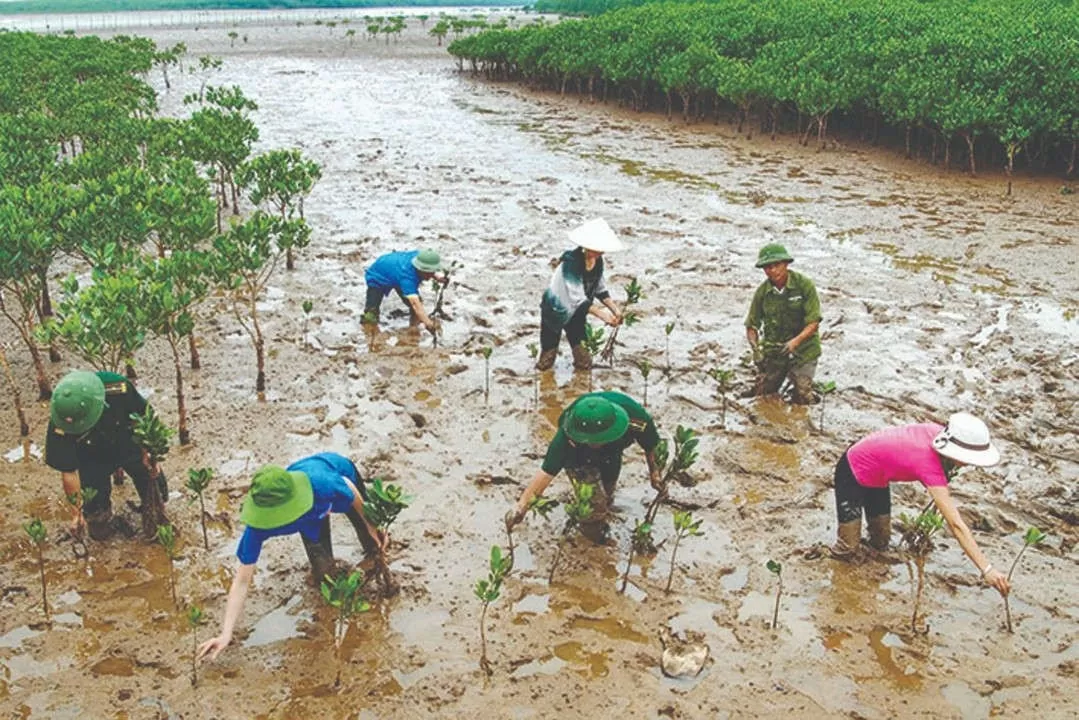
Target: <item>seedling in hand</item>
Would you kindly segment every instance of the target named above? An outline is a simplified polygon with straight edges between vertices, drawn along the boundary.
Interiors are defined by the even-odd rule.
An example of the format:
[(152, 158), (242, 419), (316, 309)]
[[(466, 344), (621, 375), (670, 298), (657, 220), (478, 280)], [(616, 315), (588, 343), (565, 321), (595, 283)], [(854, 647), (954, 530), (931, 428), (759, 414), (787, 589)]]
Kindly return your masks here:
[(572, 531), (580, 526), (581, 522), (591, 517), (593, 510), (592, 499), (596, 490), (593, 484), (572, 480), (573, 499), (563, 505), (567, 517), (559, 541), (548, 579), (549, 584), (553, 582), (556, 569), (561, 558), (565, 543)]
[(323, 579), (320, 589), (324, 601), (337, 610), (334, 628), (334, 644), (337, 663), (337, 673), (334, 686), (339, 688), (341, 681), (342, 665), (341, 648), (353, 616), (366, 612), (371, 608), (361, 591), (364, 577), (362, 570), (356, 570), (350, 573), (343, 573), (334, 578), (327, 576)]
[[(622, 317), (622, 324), (615, 327), (600, 353), (600, 358), (613, 367), (614, 351), (619, 331), (622, 326), (631, 326), (639, 322), (639, 315), (633, 310), (624, 310)], [(626, 296), (625, 309), (637, 303), (644, 297), (642, 289), (634, 276), (625, 287)]]
[(814, 390), (820, 395), (821, 405), (820, 420), (819, 424), (821, 433), (824, 433), (824, 424), (826, 397), (835, 392), (837, 387), (835, 381), (822, 381), (813, 383)]
[[(1010, 584), (1013, 573), (1020, 559), (1028, 547), (1040, 545), (1048, 536), (1036, 527), (1029, 527), (1024, 536), (1024, 544), (1015, 558), (1012, 563), (1007, 576), (1007, 579)], [(1006, 612), (1007, 632), (1013, 633), (1013, 627), (1008, 596), (1004, 596), (1004, 601)]]
[(628, 578), (635, 555), (650, 555), (656, 553), (652, 532), (652, 524), (648, 522), (637, 520), (632, 535), (629, 556), (619, 592), (624, 593), (628, 583)]
[(197, 497), (200, 507), (200, 520), (204, 542), (205, 549), (209, 551), (208, 537), (206, 523), (206, 515), (204, 493), (213, 478), (213, 472), (211, 468), (200, 468), (198, 469), (190, 469), (188, 473), (188, 477), (185, 487), (192, 495), (191, 499), (192, 503)]
[[(408, 507), (412, 497), (405, 495), (400, 487), (390, 484), (383, 485), (382, 478), (374, 478), (368, 488), (368, 497), (364, 504), (364, 514), (368, 521), (382, 534), (388, 534), (388, 530), (401, 511)], [(398, 588), (390, 575), (384, 549), (380, 549), (375, 559), (375, 567), (376, 577), (385, 595), (397, 594)]]
[(925, 564), (928, 556), (932, 549), (932, 537), (943, 528), (943, 518), (936, 509), (927, 509), (915, 517), (901, 512), (898, 523), (898, 529), (901, 534), (901, 544), (912, 585), (913, 607), (911, 626), (913, 632), (919, 634), (928, 634), (928, 624), (923, 631), (918, 628), (918, 618), (925, 577)]
[(487, 578), (478, 580), (474, 587), (474, 594), (482, 602), (482, 609), (479, 621), (480, 625), (481, 651), (480, 666), (489, 677), (493, 672), (487, 658), (485, 622), (486, 613), (489, 605), (500, 597), (502, 583), (512, 567), (512, 562), (509, 556), (503, 556), (500, 546), (493, 545), (490, 552), (489, 569)]
[(170, 524), (159, 525), (156, 530), (156, 536), (157, 540), (164, 550), (169, 561), (169, 580), (171, 593), (174, 606), (178, 606), (176, 591), (176, 586), (174, 570), (174, 562), (177, 557), (176, 538), (174, 527)]
[(726, 429), (726, 419), (727, 395), (731, 387), (735, 374), (733, 369), (713, 368), (707, 372), (709, 375), (717, 384), (721, 399), (721, 423)]
[(666, 593), (670, 593), (673, 579), (673, 575), (675, 567), (676, 555), (681, 539), (685, 537), (701, 536), (704, 532), (700, 530), (701, 520), (694, 520), (691, 511), (675, 511), (673, 515), (673, 521), (676, 534), (671, 557), (669, 574), (665, 590)]
[(22, 526), (36, 549), (42, 590), (42, 596), (43, 610), (47, 621), (50, 619), (50, 612), (47, 597), (47, 589), (46, 578), (44, 570), (43, 547), (47, 537), (47, 530), (40, 519), (35, 517)]
[(637, 367), (641, 375), (644, 382), (643, 403), (644, 407), (648, 407), (648, 381), (650, 373), (652, 369), (652, 362), (646, 358), (643, 358), (637, 362)]
[[(95, 498), (97, 494), (97, 489), (90, 487), (80, 488), (79, 493), (73, 493), (66, 495), (67, 502), (72, 506), (74, 516), (77, 522), (82, 516), (83, 508)], [(86, 558), (89, 554), (86, 538), (85, 527), (80, 523), (72, 533), (73, 539), (81, 549), (76, 548), (75, 551), (76, 558)]]
[(771, 627), (774, 630), (777, 626), (779, 607), (783, 588), (782, 569), (782, 564), (776, 561), (769, 559), (766, 564), (768, 571), (775, 575), (778, 581), (773, 615)]
[(197, 687), (198, 682), (197, 667), (198, 647), (197, 628), (202, 624), (204, 616), (202, 609), (197, 606), (190, 606), (186, 615), (188, 624), (191, 631), (192, 643), (192, 673), (191, 682), (193, 687)]
[(168, 520), (164, 509), (164, 500), (161, 496), (159, 484), (160, 469), (159, 464), (168, 452), (171, 438), (176, 433), (161, 421), (149, 404), (143, 415), (135, 413), (130, 415), (135, 441), (145, 452), (145, 463), (150, 477), (142, 504), (142, 529), (144, 537), (151, 538), (155, 536), (157, 527), (168, 524)]
[(484, 359), (485, 373), (484, 395), (485, 405), (488, 401), (489, 397), (489, 379), (490, 375), (489, 368), (489, 359), (492, 353), (493, 348), (489, 346), (485, 346), (479, 350)]

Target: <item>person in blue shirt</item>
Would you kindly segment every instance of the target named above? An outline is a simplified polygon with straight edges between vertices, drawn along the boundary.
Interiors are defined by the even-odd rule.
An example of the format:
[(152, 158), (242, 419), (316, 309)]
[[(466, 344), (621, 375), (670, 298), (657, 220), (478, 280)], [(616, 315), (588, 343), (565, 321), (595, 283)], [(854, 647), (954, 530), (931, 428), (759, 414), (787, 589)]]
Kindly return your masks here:
[(366, 555), (371, 556), (385, 546), (386, 537), (371, 526), (363, 514), (365, 493), (360, 475), (353, 462), (342, 455), (327, 452), (300, 459), (284, 469), (270, 464), (257, 471), (241, 509), (241, 520), (247, 525), (235, 553), (240, 563), (229, 591), (221, 633), (199, 646), (199, 659), (208, 655), (212, 661), (231, 642), (233, 631), (242, 611), (263, 543), (271, 537), (299, 533), (311, 564), (313, 577), (317, 583), (334, 569), (329, 517), (330, 513), (344, 513), (352, 523)]
[(424, 309), (419, 293), (419, 286), (442, 270), (440, 256), (435, 250), (427, 249), (419, 251), (406, 251), (389, 253), (378, 258), (365, 272), (365, 280), (367, 287), (363, 322), (367, 324), (378, 324), (382, 300), (392, 289), (409, 306), (411, 321), (423, 324), (433, 335), (437, 330), (437, 325)]

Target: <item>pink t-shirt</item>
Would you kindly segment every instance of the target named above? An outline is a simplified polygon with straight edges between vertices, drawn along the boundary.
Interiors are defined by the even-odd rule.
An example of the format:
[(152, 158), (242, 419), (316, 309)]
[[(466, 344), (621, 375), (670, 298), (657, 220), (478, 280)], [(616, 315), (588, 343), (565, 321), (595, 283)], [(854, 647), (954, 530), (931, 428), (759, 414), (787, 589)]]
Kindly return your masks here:
[(948, 482), (939, 456), (932, 444), (933, 438), (944, 428), (938, 424), (927, 423), (901, 426), (872, 433), (856, 443), (848, 451), (848, 459), (855, 478), (861, 486), (873, 488), (886, 488), (890, 482), (904, 482), (919, 481), (927, 487), (946, 486)]

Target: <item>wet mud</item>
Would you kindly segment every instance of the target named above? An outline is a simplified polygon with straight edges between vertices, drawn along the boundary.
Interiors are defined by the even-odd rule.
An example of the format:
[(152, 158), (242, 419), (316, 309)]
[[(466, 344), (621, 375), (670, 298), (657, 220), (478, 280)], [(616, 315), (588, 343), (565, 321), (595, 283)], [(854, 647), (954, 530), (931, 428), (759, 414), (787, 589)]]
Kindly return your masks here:
[[(260, 149), (297, 146), (323, 165), (323, 177), (304, 206), (315, 235), (293, 273), (278, 272), (261, 304), (269, 348), (267, 397), (256, 400), (253, 352), (238, 326), (211, 301), (200, 319), (203, 370), (187, 373), (193, 446), (173, 449), (164, 465), (174, 483), (167, 510), (183, 532), (177, 571), (181, 604), (200, 604), (209, 615), (200, 640), (217, 633), (234, 562), (239, 501), (254, 468), (328, 449), (351, 455), (365, 474), (391, 477), (416, 497), (395, 528), (389, 557), (403, 592), (358, 618), (346, 637), (341, 687), (334, 687), (333, 615), (306, 581), (306, 557), (294, 537), (267, 543), (234, 644), (190, 686), (190, 632), (170, 596), (162, 548), (133, 541), (90, 544), (90, 558), (77, 561), (64, 534), (60, 478), (34, 457), (5, 454), (0, 538), (0, 715), (27, 718), (107, 717), (336, 718), (506, 717), (733, 718), (785, 714), (795, 717), (1072, 717), (1079, 700), (1075, 477), (1079, 476), (1079, 267), (1078, 202), (1051, 179), (1019, 179), (1010, 199), (1000, 177), (967, 178), (850, 143), (817, 155), (790, 139), (738, 138), (729, 124), (689, 124), (471, 78), (413, 20), (399, 42), (373, 42), (309, 23), (243, 28), (248, 40), (231, 47), (224, 27), (155, 28), (146, 32), (162, 46), (184, 41), (192, 58), (208, 53), (225, 58), (211, 84), (238, 84), (259, 103)], [(627, 450), (610, 547), (572, 539), (552, 586), (546, 580), (562, 521), (530, 518), (516, 531), (516, 568), (488, 615), (489, 680), (479, 667), (479, 604), (471, 594), (493, 543), (506, 543), (501, 517), (535, 471), (561, 408), (590, 385), (572, 372), (567, 349), (536, 388), (526, 344), (538, 341), (538, 300), (568, 228), (600, 214), (627, 240), (629, 251), (609, 257), (608, 282), (618, 296), (631, 275), (644, 285), (643, 322), (622, 332), (614, 367), (594, 370), (593, 386), (644, 394), (631, 358), (652, 360), (647, 402), (666, 437), (681, 423), (701, 431), (701, 460), (671, 500), (702, 518), (704, 535), (681, 542), (671, 595), (664, 593), (673, 534), (669, 508), (659, 512), (657, 557), (634, 560), (626, 595), (618, 593), (633, 524), (652, 497), (641, 452)], [(831, 468), (847, 445), (868, 431), (898, 423), (941, 419), (962, 408), (985, 416), (1005, 455), (999, 468), (962, 474), (953, 487), (982, 547), (997, 567), (1010, 563), (1029, 524), (1049, 532), (1047, 545), (1025, 554), (1011, 602), (1018, 631), (1008, 635), (1000, 597), (981, 584), (953, 539), (941, 538), (927, 565), (926, 637), (909, 633), (910, 584), (903, 564), (842, 565), (808, 552), (834, 533)], [(817, 376), (839, 385), (822, 410), (729, 396), (725, 422), (707, 369), (732, 366), (745, 386), (743, 319), (753, 289), (764, 278), (752, 265), (760, 244), (783, 241), (822, 293), (824, 353)], [(388, 298), (381, 330), (362, 329), (363, 267), (380, 253), (423, 245), (464, 264), (446, 298), (450, 320), (436, 349)], [(193, 466), (215, 469), (211, 552), (203, 551), (196, 510), (179, 495), (177, 481)], [(175, 417), (170, 364), (162, 346), (141, 354), (140, 385), (164, 417)], [(669, 679), (661, 672), (662, 637), (698, 637), (710, 651), (699, 674)], [(42, 516), (51, 531), (45, 555), (53, 623), (42, 617), (36, 562), (19, 524), (32, 514)], [(163, 112), (176, 113), (199, 78), (183, 73), (169, 93), (155, 74)], [(333, 522), (335, 550), (347, 562), (363, 556), (347, 522)], [(2, 451), (21, 448), (9, 397), (0, 402)], [(785, 565), (778, 628), (770, 629), (775, 583), (767, 559)], [(923, 491), (900, 487), (892, 500), (897, 512), (925, 504)], [(29, 411), (38, 448), (48, 412), (40, 403)], [(485, 399), (482, 347), (492, 346), (490, 395)], [(16, 376), (31, 389), (29, 363), (13, 352)], [(113, 492), (118, 507), (135, 496), (129, 483)], [(301, 302), (315, 306), (305, 333)], [(663, 325), (676, 319), (668, 354)]]

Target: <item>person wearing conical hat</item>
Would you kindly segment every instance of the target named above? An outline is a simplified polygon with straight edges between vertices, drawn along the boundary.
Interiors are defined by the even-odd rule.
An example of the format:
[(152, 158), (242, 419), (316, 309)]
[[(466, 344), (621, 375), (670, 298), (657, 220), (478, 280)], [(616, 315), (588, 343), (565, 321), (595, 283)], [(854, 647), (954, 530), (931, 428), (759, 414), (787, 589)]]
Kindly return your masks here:
[[(72, 533), (81, 533), (84, 528), (94, 540), (106, 540), (118, 526), (112, 517), (111, 477), (120, 467), (131, 477), (141, 501), (145, 501), (150, 482), (157, 482), (161, 499), (168, 497), (165, 473), (158, 468), (150, 468), (148, 456), (135, 440), (131, 414), (143, 415), (148, 404), (131, 382), (121, 375), (109, 372), (73, 371), (64, 376), (57, 385), (50, 401), (50, 415), (45, 444), (45, 463), (60, 473), (65, 496), (81, 500), (72, 503), (73, 516)], [(81, 499), (83, 489), (93, 489), (93, 496), (83, 503)]]
[(921, 482), (926, 488), (934, 504), (967, 556), (979, 571), (983, 580), (1006, 596), (1010, 589), (1006, 576), (989, 563), (957, 509), (949, 489), (949, 482), (956, 470), (962, 466), (991, 467), (1000, 461), (1000, 453), (992, 443), (986, 423), (971, 414), (960, 412), (950, 415), (947, 426), (931, 423), (905, 425), (874, 432), (852, 445), (843, 455), (835, 469), (834, 482), (837, 519), (837, 540), (830, 550), (833, 557), (844, 560), (852, 558), (860, 546), (862, 517), (864, 512), (868, 529), (870, 546), (881, 552), (889, 548), (891, 529), (891, 504), (890, 483), (895, 482)]
[(299, 533), (311, 565), (312, 578), (317, 584), (335, 568), (330, 531), (329, 513), (343, 513), (348, 517), (367, 556), (377, 553), (388, 539), (371, 526), (362, 512), (366, 495), (362, 479), (354, 463), (338, 453), (325, 452), (301, 459), (284, 468), (272, 465), (264, 466), (256, 472), (242, 506), (241, 520), (247, 525), (235, 552), (240, 564), (230, 587), (220, 634), (200, 645), (197, 657), (214, 659), (230, 644), (236, 624), (239, 620), (264, 542), (272, 537)]
[(378, 324), (382, 301), (389, 292), (394, 291), (409, 306), (411, 322), (421, 324), (433, 334), (437, 332), (437, 325), (424, 308), (419, 290), (422, 283), (436, 276), (443, 268), (439, 254), (434, 249), (394, 252), (380, 256), (365, 272), (366, 292), (365, 307), (362, 322), (366, 324)]
[(764, 271), (766, 279), (755, 291), (745, 322), (747, 340), (751, 347), (758, 372), (754, 387), (754, 395), (769, 395), (779, 392), (784, 380), (789, 378), (793, 388), (793, 401), (799, 404), (814, 403), (813, 380), (822, 350), (818, 331), (821, 318), (820, 302), (814, 283), (806, 276), (788, 269), (794, 259), (782, 244), (772, 243), (760, 248), (756, 266)]
[(641, 405), (625, 394), (612, 391), (583, 394), (563, 411), (558, 421), (558, 430), (549, 444), (542, 466), (505, 518), (507, 528), (511, 529), (523, 519), (533, 498), (541, 494), (563, 468), (572, 479), (593, 484), (593, 514), (587, 523), (582, 523), (582, 532), (598, 543), (605, 541), (607, 529), (606, 517), (621, 470), (623, 450), (635, 443), (645, 451), (651, 485), (658, 490), (661, 482), (660, 469), (656, 464), (655, 451), (659, 437), (653, 418)]
[(569, 240), (576, 247), (563, 253), (557, 264), (541, 301), (540, 353), (536, 366), (538, 370), (548, 370), (553, 367), (563, 331), (571, 348), (575, 369), (590, 369), (591, 356), (583, 344), (587, 316), (591, 314), (612, 327), (622, 323), (622, 311), (611, 297), (604, 280), (604, 253), (620, 251), (625, 247), (604, 219), (593, 219), (569, 232)]

